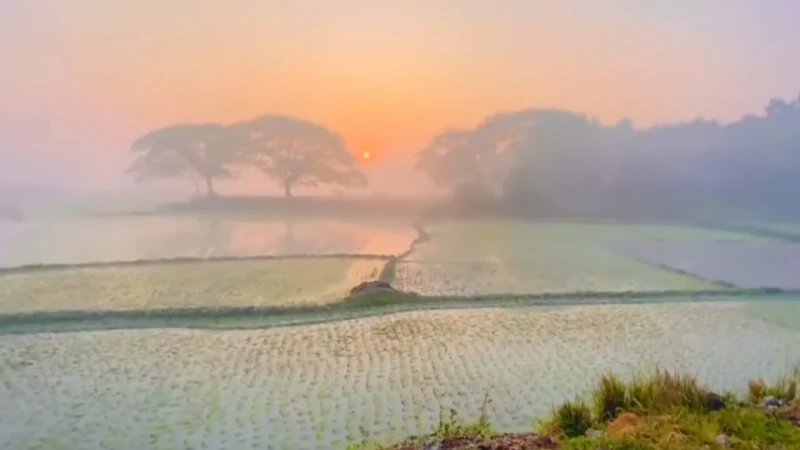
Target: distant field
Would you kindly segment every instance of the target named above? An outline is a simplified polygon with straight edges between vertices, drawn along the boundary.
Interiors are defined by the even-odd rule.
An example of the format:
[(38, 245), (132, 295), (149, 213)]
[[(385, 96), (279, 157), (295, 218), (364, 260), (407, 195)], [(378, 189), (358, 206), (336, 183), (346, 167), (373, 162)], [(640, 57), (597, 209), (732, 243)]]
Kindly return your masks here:
[[(757, 303), (603, 306), (461, 311), (424, 311), (320, 325), (267, 330), (223, 331), (177, 330), (124, 331), (0, 336), (0, 449), (52, 448), (85, 449), (101, 447), (127, 449), (218, 448), (340, 449), (363, 438), (396, 440), (409, 435), (431, 431), (442, 413), (454, 407), (466, 421), (478, 417), (485, 394), (490, 397), (489, 418), (502, 431), (528, 430), (533, 419), (547, 413), (554, 404), (581, 393), (603, 373), (610, 370), (624, 375), (655, 365), (692, 373), (715, 389), (741, 389), (749, 376), (773, 379), (797, 360), (800, 335), (796, 325), (789, 329), (753, 314), (770, 301), (760, 298)], [(775, 309), (798, 317), (798, 303), (781, 302)]]
[(741, 288), (774, 288), (790, 290), (800, 289), (800, 244), (789, 242), (688, 242), (668, 242), (640, 240), (632, 240), (618, 243), (614, 246), (620, 253), (637, 259), (699, 276), (705, 279), (722, 281)]
[[(706, 271), (694, 272), (691, 267), (675, 267), (699, 278), (660, 268), (657, 258), (646, 264), (638, 253), (626, 256), (623, 250), (637, 243), (654, 243), (666, 249), (654, 255), (669, 255), (669, 249), (696, 248), (721, 242), (768, 245), (769, 240), (747, 235), (676, 226), (528, 223), (505, 221), (472, 221), (428, 226), (432, 239), (416, 247), (413, 253), (397, 264), (393, 284), (398, 289), (434, 296), (474, 296), (608, 292), (697, 291), (726, 289), (724, 285), (712, 283)], [(376, 279), (384, 262), (376, 260), (310, 258), (266, 261), (211, 262), (128, 267), (83, 268), (52, 272), (34, 272), (0, 277), (0, 313), (58, 310), (104, 310), (119, 311), (201, 307), (291, 306), (325, 304), (340, 300), (359, 282)], [(111, 219), (59, 227), (56, 234), (23, 242), (20, 247), (36, 246), (49, 256), (48, 243), (60, 242), (62, 255), (80, 256), (80, 261), (103, 261), (111, 255), (125, 255), (131, 259), (176, 256), (248, 256), (252, 255), (321, 254), (351, 251), (358, 253), (402, 253), (416, 234), (412, 228), (392, 228), (353, 223), (313, 221), (293, 225), (288, 238), (285, 224), (260, 221), (224, 221), (213, 224), (211, 236), (202, 231), (208, 223), (194, 219), (173, 219), (161, 217), (130, 221)], [(34, 253), (27, 253), (33, 262), (43, 260)], [(107, 233), (99, 233), (103, 225), (109, 226)]]
[(751, 223), (747, 223), (746, 226), (757, 229), (761, 229), (765, 230), (794, 235), (800, 238), (800, 223), (794, 222), (755, 222)]
[(248, 218), (225, 217), (203, 218), (156, 216), (134, 217), (78, 218), (31, 220), (18, 224), (0, 223), (0, 267), (36, 264), (72, 264), (103, 261), (124, 261), (181, 257), (193, 257), (318, 254), (395, 254), (404, 252), (417, 233), (406, 224), (398, 224), (320, 220), (268, 220)]
[(149, 310), (163, 308), (318, 305), (340, 300), (347, 295), (351, 288), (361, 282), (376, 279), (385, 261), (379, 260), (347, 259), (290, 259), (282, 260), (192, 263), (188, 264), (161, 264), (148, 266), (89, 268), (27, 273), (0, 276), (0, 313), (84, 310)]
[(650, 239), (673, 241), (677, 243), (717, 241), (761, 242), (765, 239), (743, 234), (678, 226), (580, 224), (544, 224), (494, 221), (477, 221), (429, 227), (433, 239), (419, 247), (406, 260), (398, 265), (396, 284), (399, 288), (429, 295), (467, 295), (513, 293), (554, 293), (584, 291), (611, 291), (702, 290), (720, 286), (692, 277), (670, 272), (607, 250), (608, 244), (620, 241)]

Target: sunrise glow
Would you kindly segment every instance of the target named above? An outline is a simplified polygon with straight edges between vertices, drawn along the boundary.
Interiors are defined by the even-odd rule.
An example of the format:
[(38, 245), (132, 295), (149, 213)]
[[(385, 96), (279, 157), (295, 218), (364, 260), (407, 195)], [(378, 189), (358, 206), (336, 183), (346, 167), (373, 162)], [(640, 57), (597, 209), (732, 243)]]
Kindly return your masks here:
[[(415, 154), (445, 128), (471, 128), (493, 113), (533, 107), (555, 108), (583, 112), (609, 123), (628, 116), (639, 126), (704, 117), (727, 121), (760, 110), (770, 96), (794, 97), (798, 85), (797, 46), (776, 46), (775, 42), (799, 42), (797, 27), (787, 18), (797, 16), (795, 3), (706, 1), (700, 9), (690, 0), (667, 2), (552, 2), (541, 0), (389, 2), (298, 0), (290, 2), (191, 2), (187, 0), (120, 2), (100, 9), (96, 0), (65, 2), (0, 2), (0, 49), (5, 61), (0, 97), (11, 107), (0, 111), (0, 149), (16, 149), (4, 155), (0, 179), (49, 177), (92, 186), (117, 185), (131, 158), (126, 150), (134, 139), (152, 129), (173, 123), (202, 122), (232, 123), (271, 112), (311, 120), (339, 133), (359, 161), (411, 167)], [(744, 21), (747, 16), (770, 27), (757, 27)], [(774, 68), (769, 75), (758, 67)]]

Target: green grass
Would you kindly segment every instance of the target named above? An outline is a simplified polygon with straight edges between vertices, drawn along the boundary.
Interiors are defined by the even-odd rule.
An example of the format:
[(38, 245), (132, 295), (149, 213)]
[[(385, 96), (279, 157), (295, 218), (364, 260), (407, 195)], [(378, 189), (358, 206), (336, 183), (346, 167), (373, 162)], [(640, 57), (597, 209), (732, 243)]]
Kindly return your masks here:
[[(626, 382), (612, 374), (603, 376), (592, 391), (589, 399), (580, 398), (566, 402), (555, 408), (551, 416), (525, 437), (521, 435), (504, 435), (493, 432), (485, 411), (477, 423), (463, 425), (456, 423), (456, 412), (452, 410), (449, 420), (441, 420), (437, 431), (430, 436), (412, 439), (390, 446), (350, 445), (349, 450), (375, 449), (414, 450), (437, 448), (431, 443), (439, 443), (441, 448), (456, 450), (498, 449), (511, 448), (522, 450), (540, 448), (531, 443), (534, 437), (548, 439), (559, 450), (708, 450), (728, 448), (735, 449), (800, 449), (800, 416), (790, 416), (800, 412), (800, 399), (796, 388), (800, 378), (800, 369), (791, 370), (772, 384), (759, 380), (750, 380), (748, 398), (742, 400), (730, 392), (720, 396), (701, 384), (695, 377), (659, 369), (636, 377)], [(760, 403), (769, 395), (784, 400), (784, 406), (770, 411)], [(514, 441), (516, 446), (501, 447), (508, 440)]]
[(49, 311), (26, 313), (0, 314), (0, 334), (25, 334), (29, 333), (91, 331), (122, 329), (183, 328), (212, 329), (258, 329), (324, 323), (420, 310), (495, 308), (518, 308), (548, 306), (573, 306), (590, 305), (712, 302), (716, 301), (773, 302), (792, 304), (800, 298), (800, 292), (765, 289), (742, 289), (734, 291), (713, 290), (689, 294), (677, 291), (639, 292), (581, 292), (562, 294), (501, 295), (467, 297), (423, 296), (400, 292), (379, 293), (347, 298), (339, 302), (327, 305), (291, 306), (201, 307), (119, 311), (111, 310)]

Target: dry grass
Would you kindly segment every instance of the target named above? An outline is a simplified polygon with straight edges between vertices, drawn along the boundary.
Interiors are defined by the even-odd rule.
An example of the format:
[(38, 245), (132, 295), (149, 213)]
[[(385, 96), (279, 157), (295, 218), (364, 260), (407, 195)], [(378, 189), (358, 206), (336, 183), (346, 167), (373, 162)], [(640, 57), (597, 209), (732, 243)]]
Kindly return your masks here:
[(795, 367), (784, 374), (780, 377), (772, 384), (767, 384), (762, 378), (750, 379), (748, 383), (748, 388), (749, 400), (754, 403), (758, 403), (769, 397), (788, 403), (798, 400), (798, 384), (800, 384), (800, 367)]

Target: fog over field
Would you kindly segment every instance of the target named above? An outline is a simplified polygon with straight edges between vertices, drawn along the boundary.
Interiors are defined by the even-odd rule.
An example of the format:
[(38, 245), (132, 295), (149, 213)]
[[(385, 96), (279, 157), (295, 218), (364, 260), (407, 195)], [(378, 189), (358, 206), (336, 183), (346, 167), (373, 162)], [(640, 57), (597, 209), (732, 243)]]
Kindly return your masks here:
[(790, 2), (692, 1), (371, 1), (188, 2), (0, 1), (0, 296), (0, 406), (0, 445), (0, 450), (46, 448), (344, 449), (363, 440), (394, 441), (434, 430), (440, 415), (452, 409), (473, 420), (491, 396), (490, 417), (498, 431), (525, 431), (555, 405), (581, 394), (606, 370), (627, 377), (654, 364), (690, 372), (716, 391), (741, 388), (750, 377), (774, 378), (800, 361), (800, 65), (800, 7)]

